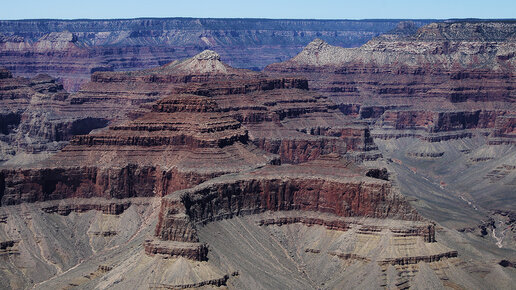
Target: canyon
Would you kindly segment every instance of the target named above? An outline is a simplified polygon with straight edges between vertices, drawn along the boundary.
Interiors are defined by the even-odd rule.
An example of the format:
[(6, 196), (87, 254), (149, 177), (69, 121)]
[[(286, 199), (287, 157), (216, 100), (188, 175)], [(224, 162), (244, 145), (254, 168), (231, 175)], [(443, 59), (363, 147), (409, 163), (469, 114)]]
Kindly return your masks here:
[[(0, 75), (0, 230), (1, 288), (231, 288), (245, 289), (424, 288), (511, 288), (515, 281), (516, 239), (514, 212), (514, 189), (516, 174), (515, 38), (516, 23), (512, 21), (322, 21), (150, 19), (96, 21), (0, 21), (1, 40)], [(230, 50), (241, 37), (219, 28), (241, 25), (249, 31), (264, 30), (262, 38)], [(200, 41), (216, 41), (218, 45), (190, 47), (189, 37), (208, 25)], [(105, 63), (105, 49), (118, 49), (119, 62)], [(269, 33), (283, 34), (290, 29), (296, 33), (285, 43)], [(165, 42), (177, 26), (192, 32), (175, 31), (177, 47)], [(36, 52), (49, 54), (37, 63), (24, 66)], [(242, 46), (256, 49), (233, 57)], [(49, 70), (43, 68), (55, 60), (60, 64)], [(121, 60), (132, 53), (137, 62)], [(45, 28), (34, 29), (35, 24), (45, 22)], [(349, 39), (338, 29), (349, 29)], [(266, 55), (266, 46), (277, 46)], [(52, 74), (30, 75), (28, 71)]]

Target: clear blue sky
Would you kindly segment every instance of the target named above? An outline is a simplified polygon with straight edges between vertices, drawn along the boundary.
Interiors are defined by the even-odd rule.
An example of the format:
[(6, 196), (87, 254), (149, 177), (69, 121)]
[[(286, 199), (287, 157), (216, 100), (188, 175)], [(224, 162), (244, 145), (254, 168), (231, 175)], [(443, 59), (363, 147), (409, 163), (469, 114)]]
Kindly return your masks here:
[(381, 18), (412, 19), (433, 18), (439, 19), (456, 18), (516, 18), (516, 0), (427, 0), (423, 1), (413, 0), (314, 0), (256, 0), (252, 1), (234, 0), (130, 0), (1, 0), (0, 9), (0, 19), (24, 19), (47, 18), (67, 19), (88, 18), (97, 19), (153, 17), (252, 18), (286, 18), (309, 19), (364, 19)]

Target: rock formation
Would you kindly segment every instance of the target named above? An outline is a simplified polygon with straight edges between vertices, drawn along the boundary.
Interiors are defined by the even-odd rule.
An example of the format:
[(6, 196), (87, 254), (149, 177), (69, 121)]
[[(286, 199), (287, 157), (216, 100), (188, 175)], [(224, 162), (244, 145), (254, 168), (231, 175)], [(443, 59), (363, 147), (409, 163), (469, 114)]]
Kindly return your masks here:
[[(332, 46), (319, 39), (312, 41), (300, 54), (286, 62), (269, 65), (266, 71), (293, 72), (309, 79), (311, 87), (325, 94), (342, 106), (358, 108), (346, 113), (358, 113), (362, 118), (374, 121), (379, 119), (374, 137), (388, 138), (406, 136), (415, 136), (432, 141), (471, 136), (467, 129), (487, 129), (491, 131), (495, 128), (496, 119), (502, 116), (514, 114), (514, 39), (512, 35), (516, 28), (513, 22), (465, 22), (433, 23), (422, 27), (414, 33), (412, 29), (400, 28), (371, 40), (359, 48), (345, 48)], [(511, 137), (505, 137), (503, 142), (511, 142)]]
[(78, 93), (71, 96), (71, 103), (83, 106), (87, 108), (100, 102), (113, 104), (112, 108), (118, 108), (117, 115), (125, 111), (126, 119), (131, 117), (136, 107), (140, 105), (140, 113), (145, 113), (145, 107), (153, 106), (152, 102), (162, 98), (173, 92), (179, 94), (191, 94), (209, 97), (211, 101), (217, 104), (221, 111), (241, 122), (248, 131), (251, 142), (260, 148), (275, 154), (279, 154), (282, 161), (294, 163), (309, 160), (325, 153), (353, 151), (350, 157), (358, 160), (378, 158), (379, 154), (372, 142), (367, 125), (343, 116), (333, 102), (308, 91), (308, 85), (306, 79), (271, 75), (244, 70), (234, 69), (220, 61), (220, 57), (215, 52), (206, 51), (190, 59), (172, 62), (157, 68), (127, 73), (111, 72), (97, 72), (92, 75), (92, 81), (84, 86)]
[[(349, 161), (345, 162), (336, 156), (325, 156), (319, 160), (293, 166), (274, 166), (262, 168), (238, 175), (222, 176), (189, 189), (178, 191), (164, 197), (155, 234), (160, 240), (187, 243), (197, 243), (199, 239), (197, 235), (196, 225), (247, 214), (255, 214), (267, 211), (288, 211), (295, 210), (321, 212), (343, 217), (354, 217), (389, 218), (418, 221), (422, 218), (392, 189), (388, 181), (365, 177), (363, 171), (353, 166)], [(321, 224), (334, 229), (333, 222), (317, 222), (312, 219), (312, 224)], [(299, 221), (310, 224), (310, 219), (300, 219)], [(275, 224), (275, 222), (261, 222), (261, 224)], [(338, 227), (342, 230), (346, 227)]]
[[(176, 61), (158, 68), (127, 73), (97, 72), (92, 75), (92, 83), (76, 94), (67, 97), (69, 108), (93, 108), (96, 103), (113, 104), (110, 111), (127, 102), (131, 103), (108, 128), (72, 138), (69, 145), (48, 159), (30, 166), (6, 168), (1, 171), (1, 206), (57, 200), (64, 200), (64, 204), (43, 207), (44, 212), (65, 215), (93, 210), (120, 215), (133, 203), (124, 200), (146, 197), (163, 197), (155, 238), (144, 242), (146, 254), (188, 258), (201, 261), (207, 260), (208, 249), (197, 237), (196, 224), (247, 213), (257, 213), (273, 210), (298, 210), (331, 213), (336, 216), (404, 219), (418, 221), (422, 219), (391, 186), (389, 181), (366, 177), (366, 169), (354, 165), (349, 159), (361, 161), (367, 152), (376, 150), (366, 123), (358, 123), (343, 115), (336, 105), (327, 99), (309, 92), (306, 79), (288, 78), (234, 69), (221, 62), (217, 53), (205, 51), (191, 59)], [(114, 236), (113, 231), (97, 231), (96, 236)], [(127, 113), (138, 104), (143, 104), (135, 116)], [(306, 164), (279, 166), (280, 162), (298, 163), (311, 160)], [(88, 203), (83, 199), (100, 198), (99, 203)]]

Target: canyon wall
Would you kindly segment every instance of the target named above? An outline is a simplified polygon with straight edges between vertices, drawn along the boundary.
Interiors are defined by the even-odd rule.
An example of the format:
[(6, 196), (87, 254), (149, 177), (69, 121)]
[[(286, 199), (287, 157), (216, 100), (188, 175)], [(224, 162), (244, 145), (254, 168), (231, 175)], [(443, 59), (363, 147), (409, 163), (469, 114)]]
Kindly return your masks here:
[[(289, 73), (308, 78), (310, 87), (336, 102), (344, 114), (367, 120), (374, 124), (373, 136), (384, 138), (415, 136), (431, 141), (438, 141), (472, 136), (474, 128), (482, 135), (490, 135), (496, 139), (495, 126), (505, 126), (507, 118), (498, 119), (506, 115), (514, 115), (516, 110), (515, 79), (515, 41), (513, 36), (516, 31), (516, 24), (512, 21), (447, 21), (425, 25), (419, 28), (411, 22), (402, 23), (395, 29), (371, 40), (357, 49), (333, 46), (320, 39), (313, 40), (300, 54), (285, 62), (269, 65), (265, 71)], [(507, 134), (493, 142), (504, 143), (514, 143), (510, 128)]]
[[(236, 67), (254, 69), (261, 69), (271, 63), (285, 60), (295, 55), (308, 43), (315, 38), (319, 37), (335, 45), (347, 47), (359, 46), (374, 37), (395, 27), (398, 20), (290, 20), (244, 19), (210, 19), (167, 18), (163, 19), (93, 20), (26, 20), (0, 21), (0, 66), (5, 66), (17, 75), (30, 76), (37, 73), (45, 73), (61, 78), (67, 90), (75, 91), (88, 80), (90, 74), (97, 71), (132, 70), (159, 66), (176, 59), (190, 57), (206, 49), (212, 49), (218, 51), (226, 62)], [(416, 20), (419, 26), (430, 22), (426, 20)]]

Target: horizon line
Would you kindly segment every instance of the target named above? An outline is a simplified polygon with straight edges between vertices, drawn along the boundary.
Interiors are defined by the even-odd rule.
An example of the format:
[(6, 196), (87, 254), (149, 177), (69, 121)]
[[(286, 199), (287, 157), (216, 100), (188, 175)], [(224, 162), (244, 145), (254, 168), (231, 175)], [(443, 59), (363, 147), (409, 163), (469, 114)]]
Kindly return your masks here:
[(283, 18), (239, 17), (186, 17), (181, 16), (177, 17), (176, 16), (170, 17), (157, 17), (149, 16), (151, 17), (105, 18), (32, 18), (10, 19), (0, 19), (0, 21), (102, 21), (137, 20), (184, 19), (195, 19), (218, 20), (272, 20), (270, 21), (281, 20), (328, 21), (427, 21), (431, 20), (440, 21), (511, 21), (516, 21), (516, 18), (473, 18), (475, 17), (467, 18), (343, 18), (339, 19), (313, 18)]

